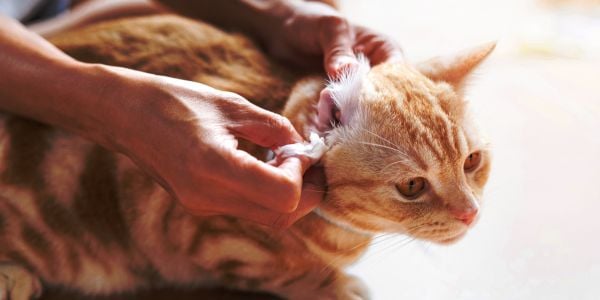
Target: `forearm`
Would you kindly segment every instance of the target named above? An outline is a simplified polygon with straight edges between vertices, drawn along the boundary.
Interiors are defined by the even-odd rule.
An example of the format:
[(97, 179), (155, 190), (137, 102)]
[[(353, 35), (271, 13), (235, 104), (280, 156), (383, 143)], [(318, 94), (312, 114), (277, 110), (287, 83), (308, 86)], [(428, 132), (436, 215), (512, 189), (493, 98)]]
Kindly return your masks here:
[(290, 0), (286, 1), (276, 0), (197, 0), (193, 1), (183, 0), (155, 0), (178, 13), (190, 17), (199, 19), (213, 24), (219, 27), (243, 32), (261, 40), (265, 38), (265, 33), (273, 30), (274, 26), (281, 26), (280, 22), (288, 17), (293, 11), (292, 6), (301, 1), (298, 0)]
[(99, 119), (111, 113), (114, 109), (114, 105), (107, 93), (111, 88), (112, 79), (108, 72), (99, 67), (78, 62), (68, 56), (39, 36), (30, 32), (14, 20), (0, 16), (0, 110), (6, 112), (22, 116), (76, 132), (104, 145), (109, 146), (99, 129), (105, 126), (106, 120)]
[(99, 22), (118, 18), (148, 15), (163, 12), (159, 5), (149, 0), (96, 0), (83, 3), (72, 10), (54, 18), (45, 20), (28, 26), (29, 29), (45, 37), (50, 37), (64, 31), (71, 30)]

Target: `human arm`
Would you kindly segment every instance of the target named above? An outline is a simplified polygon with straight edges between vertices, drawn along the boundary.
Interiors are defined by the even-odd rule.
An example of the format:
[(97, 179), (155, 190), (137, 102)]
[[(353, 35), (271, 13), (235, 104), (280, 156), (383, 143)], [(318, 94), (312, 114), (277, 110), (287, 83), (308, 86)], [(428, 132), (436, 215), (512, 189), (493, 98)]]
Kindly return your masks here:
[[(37, 35), (30, 32), (14, 20), (0, 16), (0, 106), (0, 110), (66, 129), (128, 156), (176, 197), (181, 204), (194, 214), (227, 214), (282, 228), (312, 209), (322, 197), (321, 193), (310, 192), (302, 193), (302, 175), (309, 165), (308, 159), (290, 158), (275, 166), (263, 163), (236, 148), (238, 138), (244, 138), (263, 146), (272, 148), (302, 140), (286, 118), (256, 107), (238, 95), (214, 89), (201, 84), (110, 66), (82, 63), (74, 60)], [(319, 190), (309, 183), (304, 182), (305, 190)]]
[(159, 5), (149, 0), (90, 0), (84, 2), (57, 16), (49, 19), (45, 19), (32, 24), (28, 24), (28, 29), (46, 38), (54, 36), (63, 32), (68, 31), (87, 26), (94, 23), (120, 18), (142, 16), (160, 13), (165, 11)]
[(178, 13), (206, 21), (221, 27), (241, 31), (254, 37), (263, 44), (272, 55), (286, 61), (302, 66), (319, 64), (324, 65), (327, 73), (330, 77), (336, 77), (340, 71), (357, 63), (355, 53), (363, 52), (373, 65), (390, 60), (402, 60), (402, 52), (400, 46), (391, 39), (366, 27), (355, 25), (333, 8), (323, 3), (294, 0), (289, 1), (273, 0), (224, 0), (220, 1), (202, 0), (193, 1), (179, 0), (156, 0)]

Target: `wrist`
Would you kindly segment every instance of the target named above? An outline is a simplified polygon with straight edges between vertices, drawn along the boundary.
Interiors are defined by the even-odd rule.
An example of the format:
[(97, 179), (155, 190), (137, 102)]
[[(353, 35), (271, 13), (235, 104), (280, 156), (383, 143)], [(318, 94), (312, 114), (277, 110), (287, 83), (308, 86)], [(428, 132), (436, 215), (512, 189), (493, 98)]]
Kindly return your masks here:
[(164, 144), (173, 144), (182, 142), (181, 136), (191, 136), (194, 132), (193, 121), (195, 117), (190, 99), (203, 99), (202, 94), (195, 94), (181, 85), (187, 82), (124, 68), (102, 65), (88, 65), (87, 68), (91, 74), (94, 82), (100, 82), (103, 87), (96, 92), (88, 116), (88, 134), (93, 135), (95, 141), (111, 149), (124, 154), (132, 158), (148, 161), (152, 161), (170, 154), (159, 152), (169, 148)]
[(77, 88), (78, 94), (74, 97), (82, 100), (76, 106), (77, 112), (72, 112), (79, 115), (77, 124), (72, 129), (82, 135), (112, 150), (123, 152), (129, 146), (125, 143), (135, 130), (134, 125), (141, 123), (139, 111), (141, 107), (139, 91), (142, 84), (139, 75), (145, 73), (99, 64), (81, 64), (77, 67), (81, 82), (81, 86)]

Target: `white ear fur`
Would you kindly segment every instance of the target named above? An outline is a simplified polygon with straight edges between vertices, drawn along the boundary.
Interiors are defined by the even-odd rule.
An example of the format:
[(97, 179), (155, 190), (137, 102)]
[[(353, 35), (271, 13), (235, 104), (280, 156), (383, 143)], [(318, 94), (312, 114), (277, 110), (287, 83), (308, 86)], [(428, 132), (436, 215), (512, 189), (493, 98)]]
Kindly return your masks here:
[(360, 92), (367, 75), (370, 70), (370, 65), (368, 59), (362, 54), (358, 54), (358, 66), (353, 68), (344, 70), (342, 74), (335, 80), (330, 80), (326, 88), (330, 92), (334, 102), (341, 112), (341, 124), (347, 124), (350, 118), (358, 109)]

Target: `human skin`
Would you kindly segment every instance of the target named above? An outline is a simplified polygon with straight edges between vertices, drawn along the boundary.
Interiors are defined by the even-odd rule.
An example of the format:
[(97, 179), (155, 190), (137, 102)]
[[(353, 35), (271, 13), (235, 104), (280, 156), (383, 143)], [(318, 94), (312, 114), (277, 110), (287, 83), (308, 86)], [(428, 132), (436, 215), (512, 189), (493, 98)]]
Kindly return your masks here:
[[(0, 110), (32, 119), (71, 131), (127, 156), (171, 193), (191, 213), (197, 215), (230, 215), (283, 229), (312, 210), (322, 198), (325, 189), (323, 172), (314, 168), (303, 177), (310, 164), (309, 158), (291, 157), (279, 162), (264, 163), (237, 148), (237, 140), (241, 138), (271, 149), (303, 140), (286, 118), (255, 106), (239, 95), (196, 83), (111, 66), (83, 63), (74, 60), (12, 19), (0, 15)], [(323, 4), (298, 2), (228, 0), (224, 1), (160, 1), (176, 11), (198, 13), (191, 15), (223, 26), (248, 30), (261, 40), (274, 55), (285, 60), (298, 56), (307, 61), (322, 55), (327, 73), (334, 78), (341, 69), (353, 66), (356, 60), (352, 51), (362, 48), (374, 63), (399, 57), (400, 49), (388, 40), (363, 28), (352, 26), (334, 10)], [(259, 32), (264, 29), (275, 25), (282, 30), (271, 30), (269, 36)], [(226, 12), (232, 17), (219, 19), (226, 14), (214, 12)], [(203, 11), (213, 12), (205, 15)]]
[(27, 25), (28, 29), (46, 38), (51, 37), (65, 31), (71, 30), (95, 23), (108, 20), (119, 18), (140, 16), (160, 13), (165, 11), (159, 5), (149, 0), (88, 0), (76, 6), (68, 11), (50, 19), (45, 19), (32, 24)]
[(325, 70), (330, 77), (336, 77), (343, 69), (357, 64), (356, 52), (363, 52), (374, 65), (386, 61), (404, 59), (399, 45), (387, 37), (362, 26), (354, 25), (338, 11), (325, 3), (294, 0), (283, 1), (277, 0), (228, 0), (218, 1), (156, 0), (166, 7), (181, 14), (215, 24), (221, 27), (241, 31), (258, 39), (273, 56), (282, 60), (302, 66), (309, 64), (318, 64), (325, 67)]

